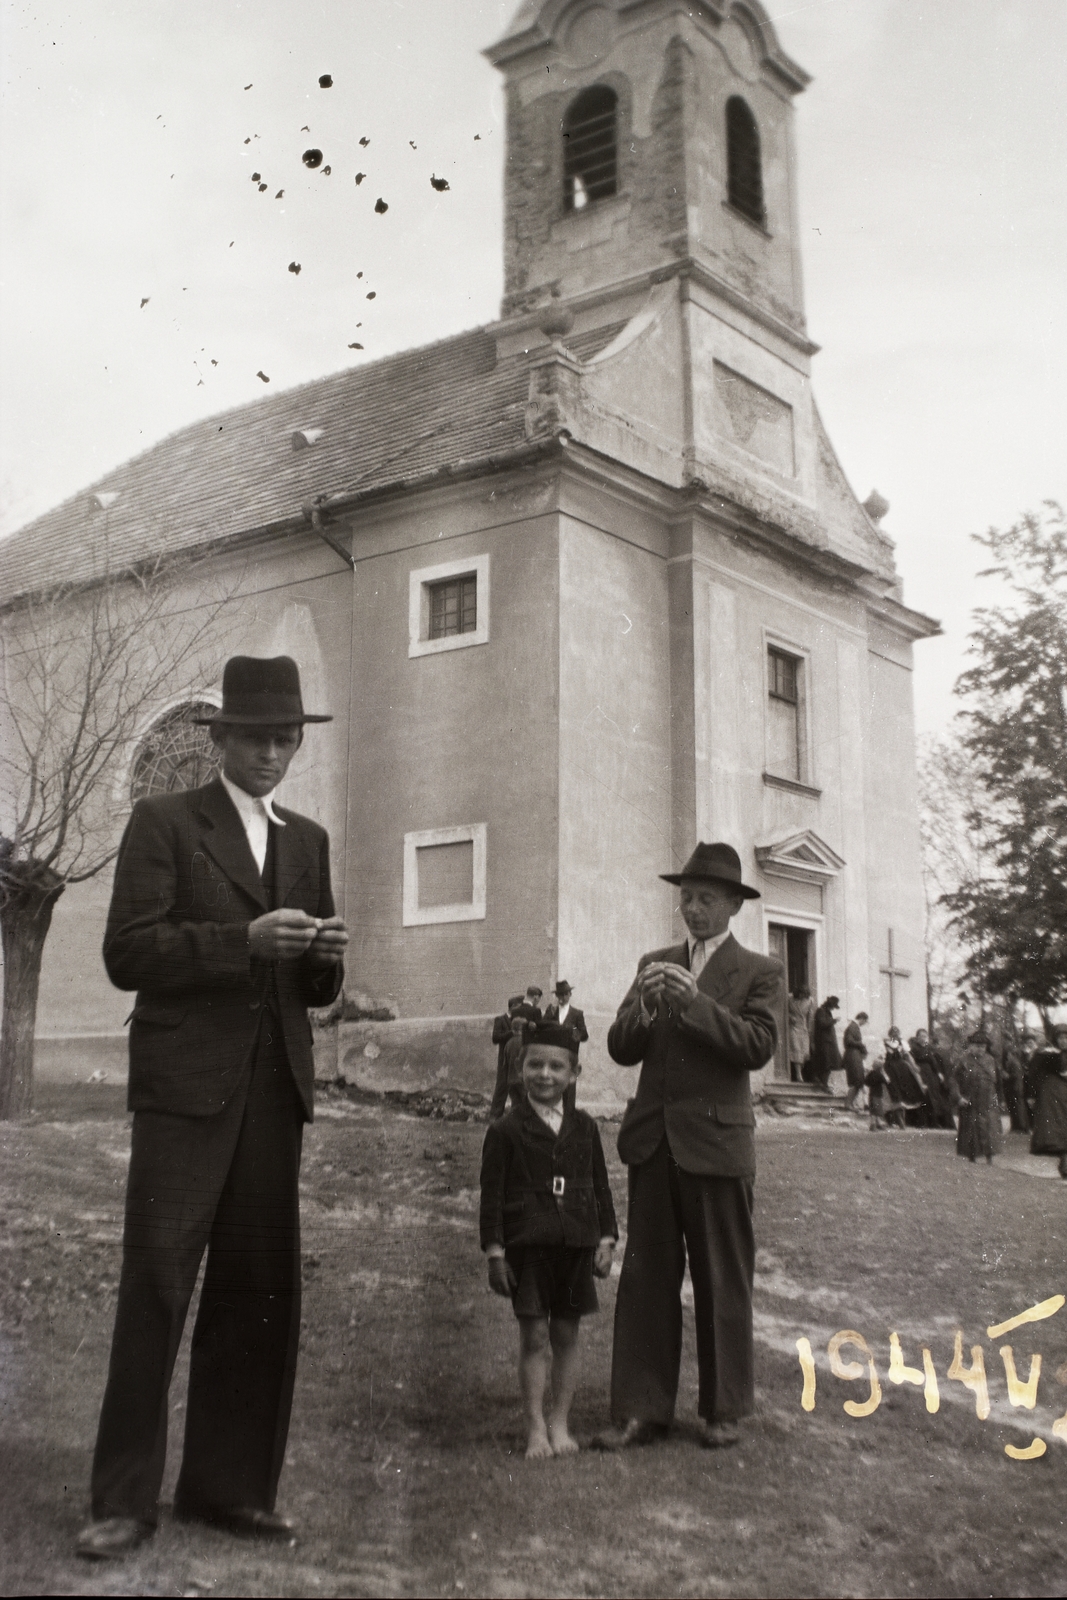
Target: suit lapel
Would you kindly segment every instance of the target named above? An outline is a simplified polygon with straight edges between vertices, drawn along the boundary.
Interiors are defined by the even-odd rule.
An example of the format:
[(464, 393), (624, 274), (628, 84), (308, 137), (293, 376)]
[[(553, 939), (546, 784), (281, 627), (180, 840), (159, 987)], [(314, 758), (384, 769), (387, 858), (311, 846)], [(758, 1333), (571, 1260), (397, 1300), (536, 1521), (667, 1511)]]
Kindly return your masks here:
[(733, 981), (739, 966), (739, 946), (731, 933), (708, 960), (697, 981), (698, 989), (717, 1001), (723, 999), (733, 986)]
[[(276, 879), (275, 886), (275, 900), (277, 906), (285, 906), (294, 887), (309, 870), (310, 862), (307, 850), (307, 842), (299, 825), (299, 820), (294, 813), (284, 813), (284, 826), (275, 830), (276, 855), (275, 860)], [(281, 808), (274, 808), (281, 815)]]
[(260, 907), (267, 909), (263, 884), (249, 845), (245, 830), (237, 811), (220, 781), (216, 779), (201, 792), (198, 810), (203, 827), (202, 834), (204, 847), (227, 877), (240, 888)]

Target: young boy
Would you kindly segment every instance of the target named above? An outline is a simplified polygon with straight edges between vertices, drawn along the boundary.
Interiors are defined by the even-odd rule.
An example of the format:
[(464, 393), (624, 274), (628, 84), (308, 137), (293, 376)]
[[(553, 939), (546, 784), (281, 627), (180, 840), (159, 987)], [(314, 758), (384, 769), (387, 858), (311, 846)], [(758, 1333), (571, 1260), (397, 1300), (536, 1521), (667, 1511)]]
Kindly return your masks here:
[[(522, 1060), (524, 1099), (487, 1130), (482, 1156), (480, 1233), (492, 1291), (511, 1297), (520, 1332), (519, 1374), (528, 1430), (527, 1459), (574, 1453), (579, 1447), (567, 1425), (577, 1379), (577, 1346), (580, 1317), (599, 1309), (592, 1275), (608, 1277), (618, 1232), (599, 1131), (589, 1114), (563, 1105), (565, 1091), (576, 1081), (579, 1069), (572, 1029), (542, 1023), (526, 1045)], [(543, 1410), (551, 1357), (550, 1407), (547, 1421)]]

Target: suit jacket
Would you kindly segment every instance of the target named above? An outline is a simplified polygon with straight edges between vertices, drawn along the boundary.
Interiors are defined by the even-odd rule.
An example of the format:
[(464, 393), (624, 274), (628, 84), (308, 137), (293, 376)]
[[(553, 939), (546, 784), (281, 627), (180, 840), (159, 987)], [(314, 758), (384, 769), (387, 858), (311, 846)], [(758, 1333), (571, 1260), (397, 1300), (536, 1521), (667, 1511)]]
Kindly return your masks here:
[[(136, 804), (120, 846), (104, 944), (104, 961), (110, 979), (118, 988), (137, 991), (129, 1039), (129, 1109), (206, 1117), (220, 1110), (234, 1092), (253, 1047), (265, 1005), (277, 1011), (293, 1076), (309, 1121), (313, 1114), (313, 1057), (308, 1006), (328, 1005), (341, 990), (342, 964), (320, 967), (304, 959), (267, 964), (250, 958), (247, 925), (268, 909), (263, 886), (240, 816), (218, 778), (202, 788), (144, 799)], [(294, 907), (319, 918), (334, 914), (327, 834), (318, 824), (276, 806), (285, 826), (276, 830), (275, 907)]]
[[(682, 1016), (662, 1003), (652, 1021), (643, 1021), (636, 979), (625, 997), (607, 1037), (611, 1059), (623, 1066), (643, 1064), (636, 1095), (629, 1103), (617, 1139), (621, 1159), (634, 1166), (652, 1157), (664, 1136), (678, 1165), (692, 1174), (754, 1178), (755, 1169), (754, 1117), (748, 1074), (764, 1065), (774, 1053), (784, 980), (782, 964), (745, 949), (730, 935), (710, 958), (697, 979), (698, 995)], [(651, 961), (669, 961), (689, 968), (686, 944), (642, 955), (639, 972)]]
[[(490, 1244), (595, 1248), (603, 1237), (619, 1237), (599, 1130), (591, 1115), (575, 1109), (566, 1109), (558, 1136), (526, 1102), (491, 1124), (484, 1139), (481, 1172), (480, 1238), (483, 1250)], [(563, 1193), (556, 1195), (554, 1181), (561, 1179)]]
[[(570, 1008), (564, 1025), (576, 1029), (578, 1043), (586, 1042), (589, 1036), (583, 1012), (572, 1004)], [(558, 1002), (553, 1002), (547, 1007), (544, 1019), (546, 1023), (551, 1022), (558, 1023), (560, 1007)]]

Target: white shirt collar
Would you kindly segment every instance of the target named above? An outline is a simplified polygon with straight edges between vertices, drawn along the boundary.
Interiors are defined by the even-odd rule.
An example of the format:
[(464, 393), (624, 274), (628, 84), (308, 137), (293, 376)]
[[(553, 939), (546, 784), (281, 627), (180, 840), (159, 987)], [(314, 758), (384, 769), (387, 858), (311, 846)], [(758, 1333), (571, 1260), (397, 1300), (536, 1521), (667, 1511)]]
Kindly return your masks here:
[(705, 951), (705, 965), (730, 935), (729, 927), (720, 934), (701, 941), (694, 938), (691, 934), (687, 936), (687, 946), (690, 963), (692, 962), (694, 947), (702, 941)]
[(228, 779), (224, 773), (220, 772), (219, 777), (224, 787), (234, 804), (242, 821), (246, 825), (251, 818), (264, 815), (279, 827), (284, 827), (285, 823), (277, 814), (273, 808), (273, 801), (276, 794), (276, 788), (260, 798), (252, 796)]
[(564, 1114), (564, 1110), (562, 1100), (552, 1107), (543, 1107), (540, 1103), (528, 1098), (528, 1103), (534, 1111), (537, 1116), (557, 1134), (560, 1132)]

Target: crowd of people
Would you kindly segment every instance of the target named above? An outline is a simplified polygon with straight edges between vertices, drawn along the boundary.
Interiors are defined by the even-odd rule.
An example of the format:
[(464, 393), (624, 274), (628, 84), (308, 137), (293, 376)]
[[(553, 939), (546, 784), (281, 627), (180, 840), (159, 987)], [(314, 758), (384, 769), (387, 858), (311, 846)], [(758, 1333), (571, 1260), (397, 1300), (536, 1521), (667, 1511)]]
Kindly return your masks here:
[[(808, 1082), (829, 1094), (832, 1074), (844, 1070), (846, 1083), (845, 1109), (869, 1112), (872, 1131), (908, 1127), (955, 1129), (958, 1153), (972, 1161), (983, 1155), (989, 1163), (1003, 1147), (1002, 1116), (1009, 1116), (1012, 1131), (1030, 1135), (1032, 1153), (1058, 1156), (1060, 1175), (1067, 1180), (1067, 1024), (1058, 1024), (1044, 1043), (1030, 1030), (996, 1054), (991, 1038), (981, 1027), (972, 1032), (960, 1048), (939, 1047), (921, 1027), (906, 1043), (898, 1026), (891, 1025), (871, 1066), (863, 1031), (869, 1016), (861, 1011), (845, 1025), (843, 1054), (838, 1044), (835, 1013), (841, 1008), (838, 997), (830, 994), (817, 1009), (807, 988), (797, 987), (789, 998), (789, 1053), (793, 1080)], [(862, 1090), (867, 1089), (867, 1107), (861, 1105)]]

